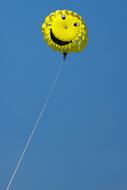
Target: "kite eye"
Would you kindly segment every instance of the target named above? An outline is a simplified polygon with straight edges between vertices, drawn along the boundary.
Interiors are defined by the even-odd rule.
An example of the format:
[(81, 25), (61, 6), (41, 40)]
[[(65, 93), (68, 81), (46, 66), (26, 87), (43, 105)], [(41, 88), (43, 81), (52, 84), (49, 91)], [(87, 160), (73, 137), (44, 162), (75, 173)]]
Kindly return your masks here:
[(80, 25), (77, 21), (76, 23), (74, 23), (75, 28), (76, 27)]
[(65, 15), (64, 15), (61, 16), (64, 21), (66, 17)]

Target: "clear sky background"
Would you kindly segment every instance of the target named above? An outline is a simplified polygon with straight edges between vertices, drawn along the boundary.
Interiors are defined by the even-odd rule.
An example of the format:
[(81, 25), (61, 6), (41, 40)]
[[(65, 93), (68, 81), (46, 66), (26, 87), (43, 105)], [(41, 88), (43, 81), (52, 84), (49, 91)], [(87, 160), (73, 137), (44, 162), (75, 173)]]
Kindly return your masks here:
[(58, 9), (70, 9), (82, 15), (86, 22), (89, 30), (89, 41), (88, 46), (85, 52), (69, 55), (65, 64), (61, 75), (58, 81), (43, 118), (40, 122), (37, 131), (20, 167), (12, 186), (11, 190), (108, 190), (127, 190), (127, 36), (127, 0), (77, 0), (79, 1), (41, 0), (1, 0), (0, 7), (0, 189), (4, 190), (12, 174), (14, 168), (45, 100), (55, 75), (62, 60), (62, 56), (48, 47), (44, 41), (41, 30), (41, 25), (45, 18), (49, 13)]

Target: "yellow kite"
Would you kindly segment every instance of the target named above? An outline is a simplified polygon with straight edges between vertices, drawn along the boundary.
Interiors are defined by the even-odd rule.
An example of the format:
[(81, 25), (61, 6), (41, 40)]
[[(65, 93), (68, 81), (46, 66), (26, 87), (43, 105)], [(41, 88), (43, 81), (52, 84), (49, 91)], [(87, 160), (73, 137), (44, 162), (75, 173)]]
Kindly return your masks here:
[(88, 33), (87, 28), (85, 22), (82, 17), (78, 14), (72, 11), (68, 10), (57, 10), (57, 11), (52, 13), (48, 16), (45, 18), (45, 22), (42, 25), (42, 30), (44, 34), (44, 38), (47, 42), (49, 46), (58, 51), (64, 54), (64, 59), (65, 59), (67, 54), (73, 52), (77, 52), (81, 51), (86, 47), (88, 39)]

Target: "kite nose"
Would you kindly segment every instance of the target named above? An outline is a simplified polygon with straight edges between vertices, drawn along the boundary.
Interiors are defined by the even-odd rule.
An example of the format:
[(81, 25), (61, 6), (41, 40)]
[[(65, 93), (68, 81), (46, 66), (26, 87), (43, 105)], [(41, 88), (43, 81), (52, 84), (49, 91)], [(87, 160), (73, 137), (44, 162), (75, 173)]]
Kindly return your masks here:
[(68, 29), (68, 25), (67, 27), (65, 24), (64, 29)]

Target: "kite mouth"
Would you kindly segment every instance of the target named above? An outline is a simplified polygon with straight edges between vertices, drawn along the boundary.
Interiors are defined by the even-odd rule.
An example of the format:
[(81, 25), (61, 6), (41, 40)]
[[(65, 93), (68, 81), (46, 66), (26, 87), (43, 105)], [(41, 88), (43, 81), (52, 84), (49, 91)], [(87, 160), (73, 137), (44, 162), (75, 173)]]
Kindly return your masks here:
[(64, 41), (60, 40), (57, 38), (55, 36), (52, 31), (52, 29), (50, 29), (50, 35), (53, 42), (61, 46), (67, 45), (71, 43), (73, 42), (71, 41)]

